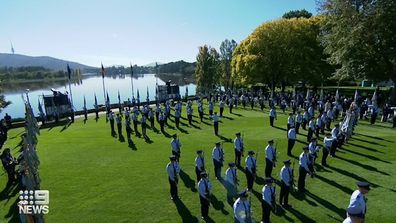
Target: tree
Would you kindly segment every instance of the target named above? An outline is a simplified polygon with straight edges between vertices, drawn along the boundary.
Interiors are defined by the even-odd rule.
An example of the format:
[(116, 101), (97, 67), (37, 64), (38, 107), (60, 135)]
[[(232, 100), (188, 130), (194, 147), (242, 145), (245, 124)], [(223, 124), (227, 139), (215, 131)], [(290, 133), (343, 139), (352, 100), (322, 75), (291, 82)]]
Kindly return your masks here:
[[(10, 104), (12, 103), (10, 101), (6, 101), (4, 95), (0, 95), (0, 111), (1, 113), (2, 109), (6, 107)], [(0, 84), (0, 94), (2, 91), (1, 86)], [(0, 83), (1, 84), (1, 81)]]
[[(222, 78), (223, 86), (224, 84), (226, 90), (228, 90), (230, 85), (231, 75), (231, 65), (232, 55), (237, 45), (236, 41), (234, 40), (229, 41), (231, 40), (226, 39), (221, 43), (220, 48), (220, 58), (221, 64)], [(231, 82), (231, 88), (233, 84)]]
[(215, 86), (215, 85), (219, 83), (219, 71), (218, 73), (219, 67), (219, 55), (217, 51), (209, 46), (206, 45), (199, 47), (199, 52), (197, 56), (197, 62), (195, 70), (195, 74), (197, 83), (197, 91), (205, 94), (211, 92)]
[[(330, 55), (329, 62), (340, 67), (336, 70), (336, 78), (342, 79), (350, 77), (355, 78), (368, 78), (375, 81), (392, 80), (394, 84), (394, 89), (396, 88), (396, 19), (396, 1), (392, 0), (383, 0), (379, 1), (375, 0), (324, 0), (321, 7), (322, 12), (326, 17), (322, 33), (322, 40), (325, 46), (325, 50)], [(394, 90), (393, 101), (396, 101), (396, 91)]]
[(286, 13), (281, 17), (285, 19), (298, 18), (308, 18), (312, 17), (312, 13), (311, 13), (304, 9), (300, 10), (293, 10)]
[(267, 83), (274, 89), (275, 85), (280, 84), (283, 86), (287, 83), (293, 84), (301, 80), (309, 83), (315, 85), (319, 84), (331, 74), (331, 67), (325, 61), (326, 55), (323, 54), (323, 49), (317, 37), (320, 29), (321, 17), (313, 17), (308, 19), (304, 18), (294, 19), (282, 19), (264, 23), (255, 30), (251, 35), (241, 42), (235, 50), (231, 64), (232, 77), (239, 83), (243, 85), (261, 83)]

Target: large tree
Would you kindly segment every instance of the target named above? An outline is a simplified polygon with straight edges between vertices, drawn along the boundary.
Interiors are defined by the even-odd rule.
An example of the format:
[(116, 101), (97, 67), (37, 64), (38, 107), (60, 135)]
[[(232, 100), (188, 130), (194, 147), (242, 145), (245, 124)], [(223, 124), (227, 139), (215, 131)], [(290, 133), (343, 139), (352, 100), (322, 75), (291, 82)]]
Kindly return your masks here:
[[(330, 54), (329, 62), (340, 67), (336, 73), (336, 78), (368, 78), (375, 81), (389, 80), (390, 78), (394, 83), (396, 87), (396, 1), (392, 0), (323, 0), (321, 5), (322, 11), (326, 18), (322, 33), (326, 52)], [(392, 98), (395, 100), (395, 90)]]
[(260, 26), (239, 45), (235, 50), (231, 64), (233, 78), (241, 84), (267, 83), (273, 87), (278, 84), (283, 84), (288, 83), (293, 84), (301, 80), (314, 85), (320, 84), (331, 72), (331, 68), (325, 61), (325, 55), (318, 39), (321, 21), (321, 17), (313, 17), (308, 19), (304, 18), (292, 19), (281, 19), (265, 23)]
[(222, 83), (227, 91), (228, 88), (229, 90), (230, 85), (230, 83), (232, 88), (231, 75), (231, 65), (232, 55), (237, 45), (236, 41), (234, 40), (229, 41), (231, 40), (226, 39), (221, 43), (220, 47), (220, 51), (221, 69), (222, 77), (221, 75)]
[(211, 92), (214, 88), (219, 82), (219, 55), (215, 48), (205, 45), (199, 47), (199, 52), (197, 56), (197, 62), (196, 66), (195, 71), (197, 86), (197, 91), (205, 94)]

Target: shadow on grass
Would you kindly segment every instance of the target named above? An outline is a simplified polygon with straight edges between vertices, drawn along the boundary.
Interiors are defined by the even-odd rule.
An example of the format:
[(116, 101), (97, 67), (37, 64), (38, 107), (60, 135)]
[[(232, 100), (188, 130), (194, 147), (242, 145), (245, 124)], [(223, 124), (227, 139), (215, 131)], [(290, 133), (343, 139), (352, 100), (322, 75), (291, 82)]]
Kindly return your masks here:
[(356, 137), (354, 137), (353, 140), (355, 140), (371, 144), (380, 146), (384, 147), (384, 145), (377, 143), (379, 142), (370, 141)]
[(234, 120), (234, 118), (226, 116), (223, 116), (221, 117), (229, 120)]
[(232, 141), (232, 139), (230, 138), (225, 137), (219, 134), (219, 135), (216, 136), (225, 142), (231, 143)]
[(202, 128), (198, 126), (191, 123), (190, 126), (194, 127), (196, 129), (200, 129)]
[(197, 192), (197, 189), (195, 187), (195, 181), (192, 179), (191, 179), (189, 175), (182, 170), (181, 169), (179, 175), (185, 186), (185, 187), (189, 188), (192, 192)]
[(332, 186), (341, 190), (345, 193), (349, 195), (353, 193), (353, 190), (348, 187), (343, 186), (332, 180), (330, 180), (326, 178), (319, 175), (315, 175), (315, 179), (316, 178)]
[(128, 147), (135, 151), (137, 150), (137, 148), (135, 144), (130, 137), (129, 139), (128, 137)]
[(181, 133), (188, 134), (190, 133), (186, 130), (180, 127), (177, 128)]
[(151, 138), (147, 135), (143, 135), (143, 137), (146, 143), (151, 144), (155, 141), (151, 140)]
[(212, 125), (208, 122), (203, 121), (200, 123), (202, 123), (209, 126)]
[(40, 126), (40, 129), (48, 129), (48, 131), (52, 130), (52, 128), (60, 126), (64, 126), (69, 124), (70, 120), (69, 119), (65, 119), (58, 122), (59, 123), (54, 122), (50, 122)]
[(345, 170), (337, 168), (337, 167), (332, 166), (328, 166), (328, 168), (339, 173), (354, 179), (357, 181), (361, 181), (368, 182), (375, 188), (375, 187), (379, 187), (379, 185), (369, 181), (366, 179), (357, 175), (354, 173), (349, 172)]
[(22, 131), (18, 133), (12, 137), (10, 137), (10, 139), (14, 139), (23, 134), (24, 133), (26, 132), (24, 131)]
[(223, 213), (221, 214), (228, 215), (229, 213), (226, 209), (225, 211), (225, 206), (223, 201), (218, 200), (216, 196), (213, 194), (211, 194), (210, 201), (214, 208), (214, 209), (219, 210)]
[(239, 117), (243, 117), (243, 115), (238, 113), (232, 112), (233, 113), (229, 113), (231, 114)]
[(379, 151), (376, 149), (361, 145), (356, 144), (351, 142), (346, 143), (353, 146), (354, 146), (358, 148), (360, 148), (368, 150), (374, 152), (383, 153), (385, 152)]
[(287, 129), (282, 127), (276, 126), (274, 124), (273, 128), (274, 128), (288, 132), (287, 131)]
[(377, 157), (361, 153), (351, 150), (348, 149), (344, 147), (342, 150), (345, 151), (352, 153), (356, 155), (362, 156), (372, 160), (383, 162), (389, 164), (391, 164), (391, 162), (377, 158)]
[(316, 201), (323, 206), (337, 214), (339, 217), (344, 218), (345, 216), (345, 209), (341, 208), (339, 208), (333, 204), (326, 200), (308, 191), (306, 191), (306, 195), (309, 197), (310, 197)]
[(280, 217), (286, 218), (284, 219), (288, 222), (293, 222), (293, 219), (285, 215), (285, 213), (286, 213), (284, 209), (279, 206), (277, 208), (277, 212), (274, 214), (276, 215)]
[(315, 223), (316, 221), (307, 216), (295, 209), (291, 208), (287, 210), (292, 214), (298, 219), (302, 222), (307, 223)]
[(387, 173), (379, 170), (376, 168), (372, 166), (358, 162), (354, 160), (348, 159), (343, 157), (337, 156), (336, 158), (340, 159), (360, 167), (367, 170), (379, 173), (385, 175), (389, 176), (390, 174)]
[(168, 138), (171, 138), (171, 135), (164, 130), (165, 131), (161, 131), (164, 136)]
[(366, 137), (378, 140), (380, 140), (393, 143), (395, 141), (388, 140), (378, 137), (368, 135), (360, 133), (356, 133), (356, 135), (360, 135)]
[(175, 201), (174, 199), (174, 203), (181, 218), (183, 223), (198, 223), (198, 219), (194, 216), (193, 217), (190, 211), (180, 199), (176, 199)]

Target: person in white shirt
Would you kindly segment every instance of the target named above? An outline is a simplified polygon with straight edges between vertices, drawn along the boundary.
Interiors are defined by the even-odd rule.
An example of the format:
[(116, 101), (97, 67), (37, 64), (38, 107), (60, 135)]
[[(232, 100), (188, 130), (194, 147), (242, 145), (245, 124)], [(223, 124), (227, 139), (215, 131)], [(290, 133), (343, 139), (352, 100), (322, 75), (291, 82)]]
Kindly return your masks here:
[(203, 172), (202, 174), (201, 172), (201, 178), (199, 182), (198, 183), (198, 189), (201, 207), (201, 215), (203, 220), (205, 220), (209, 218), (208, 214), (210, 201), (210, 192), (212, 188), (212, 185), (208, 178), (208, 177), (207, 173)]
[(179, 162), (181, 152), (180, 147), (181, 149), (181, 144), (179, 138), (178, 140), (177, 134), (173, 134), (172, 136), (173, 140), (172, 138), (171, 142), (172, 156), (173, 154), (176, 158), (176, 161)]
[(310, 163), (309, 168), (312, 173), (314, 172), (314, 167), (317, 157), (318, 157), (319, 147), (317, 144), (317, 140), (316, 138), (312, 138), (311, 142), (308, 146), (309, 150), (309, 155)]
[(335, 153), (339, 144), (340, 132), (339, 124), (337, 123), (333, 129), (332, 128), (331, 135), (333, 139), (333, 141), (330, 152), (330, 155), (334, 157), (335, 155)]
[(307, 110), (305, 110), (305, 112), (303, 114), (302, 128), (305, 130), (306, 130), (306, 126), (308, 123), (310, 119), (309, 114)]
[(262, 190), (262, 222), (266, 223), (270, 223), (270, 214), (271, 210), (276, 208), (275, 199), (275, 188), (276, 187), (272, 186), (273, 181), (272, 178), (266, 178), (265, 180), (265, 184)]
[(197, 157), (195, 159), (195, 169), (197, 181), (198, 183), (201, 178), (201, 173), (205, 171), (205, 161), (204, 154), (202, 150), (199, 150), (195, 153), (197, 153)]
[(364, 218), (361, 218), (363, 217), (359, 215), (359, 209), (355, 207), (351, 207), (347, 208), (347, 218), (342, 222), (345, 223), (364, 223)]
[[(364, 221), (367, 210), (366, 197), (370, 189), (370, 184), (367, 182), (359, 182), (357, 183), (358, 189), (353, 192), (351, 196), (350, 201), (348, 208), (353, 208), (357, 211), (352, 215), (362, 218)], [(348, 215), (350, 218), (349, 214), (348, 212)]]
[(313, 136), (313, 134), (315, 130), (315, 122), (313, 118), (311, 118), (309, 122), (307, 137), (307, 141), (310, 142)]
[(167, 171), (168, 176), (170, 185), (170, 189), (171, 199), (179, 199), (178, 194), (178, 188), (177, 186), (178, 182), (178, 178), (180, 170), (179, 164), (176, 161), (176, 157), (173, 155), (169, 157), (170, 161), (167, 165), (166, 169)]
[(295, 144), (296, 138), (297, 136), (295, 128), (292, 126), (288, 132), (288, 148), (287, 152), (288, 156), (292, 156), (292, 153), (291, 152)]
[(224, 156), (224, 152), (220, 142), (217, 142), (215, 145), (214, 149), (213, 147), (212, 155), (214, 166), (214, 172), (217, 179), (219, 180), (223, 179), (221, 177), (221, 167), (223, 166)]
[(237, 199), (233, 205), (235, 223), (250, 223), (252, 222), (251, 215), (251, 205), (249, 200), (248, 199), (248, 191), (244, 191), (239, 193), (238, 194), (239, 198)]
[(253, 187), (254, 180), (256, 175), (256, 159), (253, 157), (255, 153), (254, 151), (248, 151), (248, 155), (245, 160), (246, 165), (245, 170), (245, 172), (247, 180), (247, 187), (249, 191), (251, 191)]
[(294, 123), (295, 121), (293, 115), (293, 113), (289, 113), (288, 119), (287, 122), (287, 131), (292, 127), (294, 127), (295, 123)]
[(240, 163), (241, 161), (241, 156), (243, 156), (244, 148), (244, 143), (242, 138), (241, 137), (241, 133), (239, 132), (236, 133), (236, 138), (234, 140), (235, 159), (235, 164), (239, 167), (241, 167)]
[(322, 122), (321, 116), (319, 115), (316, 120), (316, 124), (315, 128), (316, 126), (315, 131), (316, 129), (315, 134), (318, 139), (319, 137), (319, 136), (322, 126), (323, 123)]
[(273, 106), (270, 111), (269, 117), (270, 119), (270, 126), (273, 127), (274, 125), (274, 120), (277, 119), (277, 115), (276, 111), (275, 106)]
[(213, 114), (213, 106), (214, 108), (213, 103), (212, 101), (209, 101), (208, 105), (209, 115), (212, 116)]
[(269, 139), (267, 147), (265, 149), (266, 156), (265, 154), (266, 159), (265, 176), (266, 177), (271, 177), (273, 168), (275, 166), (276, 156), (276, 151), (273, 145), (274, 141)]
[(305, 180), (306, 176), (308, 173), (311, 174), (311, 172), (309, 168), (309, 151), (308, 147), (304, 147), (303, 149), (303, 153), (300, 155), (299, 160), (299, 172), (298, 185), (298, 189), (299, 191), (304, 193), (305, 191)]
[(225, 175), (225, 184), (227, 191), (227, 200), (230, 205), (234, 204), (233, 203), (233, 200), (236, 195), (237, 191), (238, 180), (237, 175), (237, 169), (235, 163), (230, 163), (228, 164), (229, 168), (226, 170)]
[(324, 138), (323, 143), (323, 153), (321, 162), (322, 166), (328, 166), (326, 161), (329, 154), (332, 146), (333, 145), (333, 141), (334, 139), (330, 136), (332, 135), (328, 133)]
[(297, 114), (295, 118), (296, 122), (296, 127), (295, 125), (296, 133), (299, 134), (299, 129), (301, 125), (301, 124), (303, 121), (303, 116), (302, 116), (300, 111), (297, 111)]
[(291, 207), (288, 203), (289, 192), (290, 192), (291, 187), (293, 187), (293, 171), (290, 167), (291, 162), (290, 159), (288, 160), (283, 161), (284, 165), (281, 169), (280, 173), (281, 187), (279, 200), (279, 204), (286, 208)]

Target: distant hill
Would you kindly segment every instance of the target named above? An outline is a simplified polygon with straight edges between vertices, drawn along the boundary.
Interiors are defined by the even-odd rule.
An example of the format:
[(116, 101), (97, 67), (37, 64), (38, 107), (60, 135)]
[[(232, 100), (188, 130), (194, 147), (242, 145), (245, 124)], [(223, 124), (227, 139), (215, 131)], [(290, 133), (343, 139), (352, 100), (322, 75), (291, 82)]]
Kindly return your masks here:
[(78, 63), (64, 60), (58, 59), (52, 57), (44, 56), (38, 56), (36, 57), (17, 54), (12, 54), (0, 53), (0, 67), (43, 67), (47, 69), (56, 70), (65, 70), (68, 63), (71, 69), (79, 69), (83, 70), (96, 69), (92, 67)]
[(164, 63), (158, 62), (154, 62), (141, 66), (144, 67), (155, 67), (157, 65), (161, 65)]

